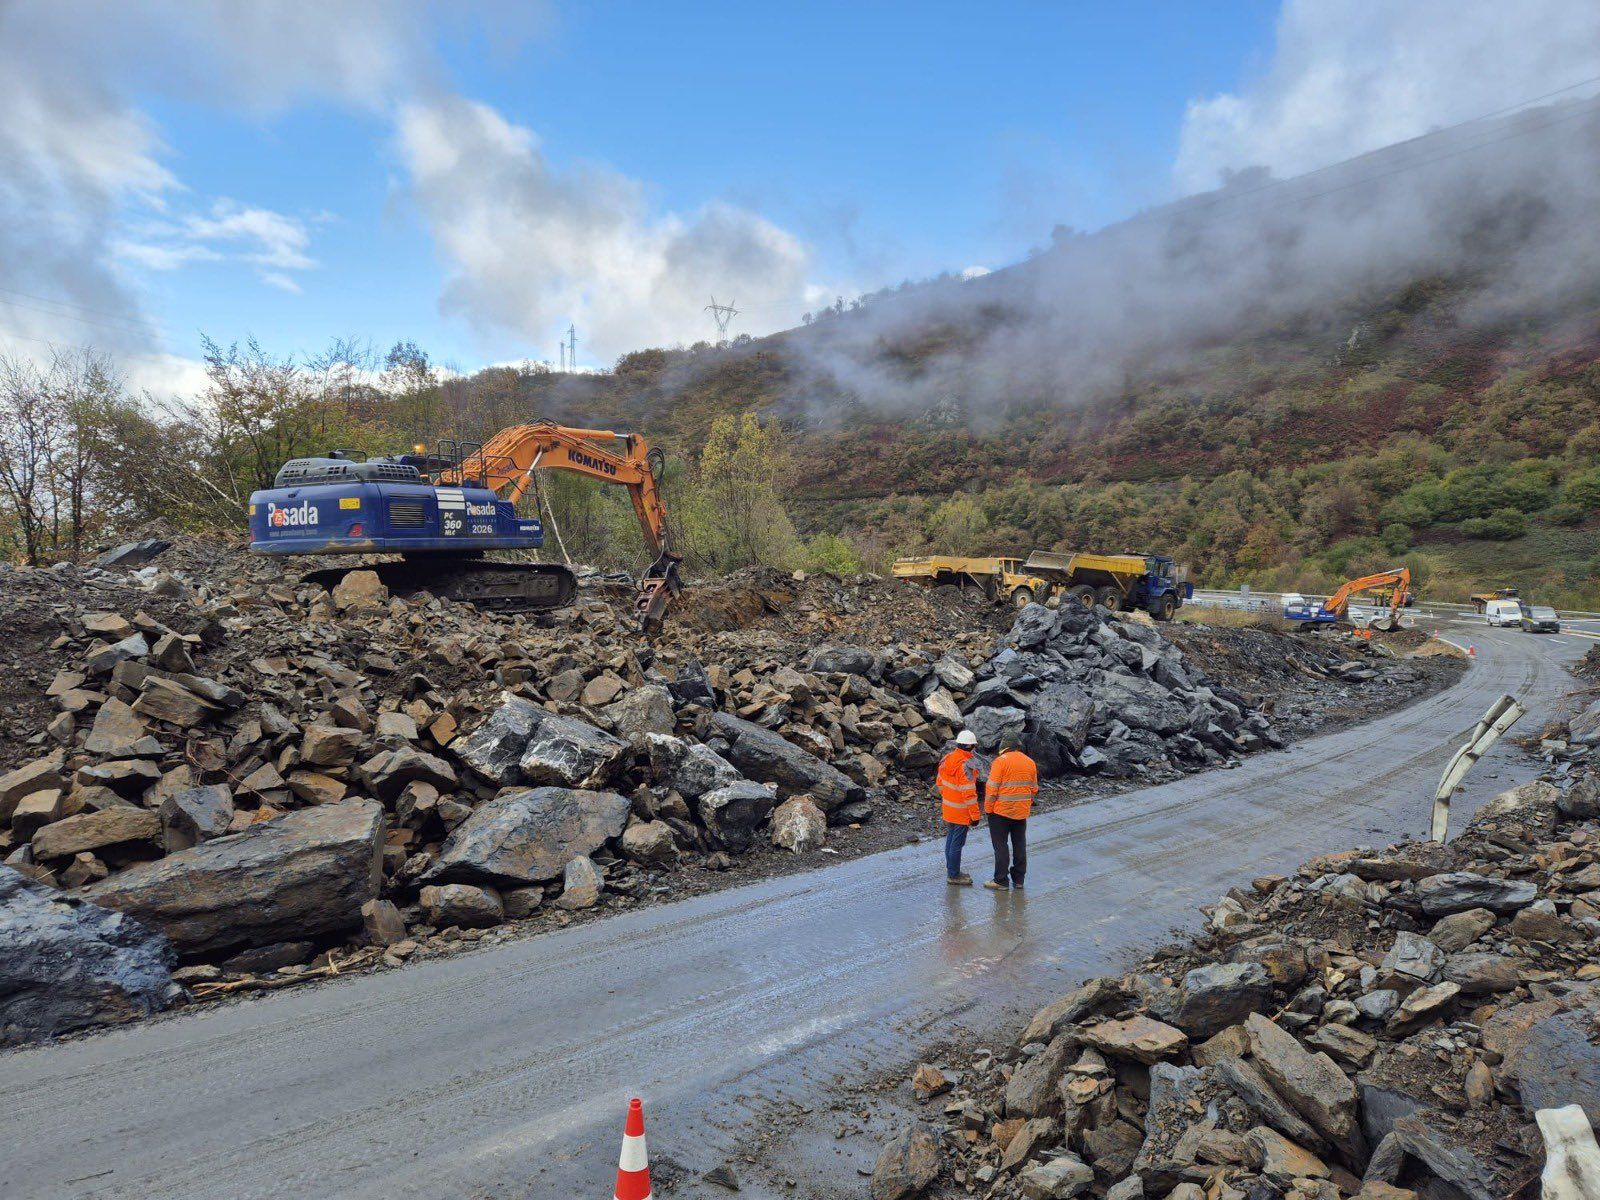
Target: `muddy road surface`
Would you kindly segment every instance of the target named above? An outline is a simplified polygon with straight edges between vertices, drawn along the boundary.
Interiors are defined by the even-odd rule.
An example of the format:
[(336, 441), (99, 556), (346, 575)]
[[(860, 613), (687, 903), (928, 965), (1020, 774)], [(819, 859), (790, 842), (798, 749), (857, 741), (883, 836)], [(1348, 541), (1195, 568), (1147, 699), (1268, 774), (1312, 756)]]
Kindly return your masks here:
[[(949, 1027), (994, 1025), (1200, 920), (1194, 909), (1256, 873), (1290, 868), (1315, 852), (1425, 831), (1430, 796), (1447, 756), (1497, 695), (1509, 691), (1531, 707), (1524, 733), (1560, 707), (1585, 638), (1546, 638), (1473, 626), (1458, 635), (1480, 654), (1460, 684), (1392, 715), (1221, 770), (1043, 815), (1034, 821), (1026, 895), (946, 888), (934, 841), (446, 960), (0, 1057), (3, 1197), (602, 1196), (611, 1185), (627, 1096), (643, 1095), (659, 1195), (728, 1195), (699, 1175), (731, 1159), (751, 1196), (863, 1196), (862, 1145), (825, 1136), (845, 1084), (890, 1066)], [(1535, 773), (1536, 761), (1504, 743), (1472, 775), (1460, 811)], [(980, 832), (968, 864), (980, 879), (990, 855)], [(743, 1159), (776, 1150), (789, 1160), (760, 1170)], [(772, 1119), (790, 1124), (789, 1135), (767, 1143)]]

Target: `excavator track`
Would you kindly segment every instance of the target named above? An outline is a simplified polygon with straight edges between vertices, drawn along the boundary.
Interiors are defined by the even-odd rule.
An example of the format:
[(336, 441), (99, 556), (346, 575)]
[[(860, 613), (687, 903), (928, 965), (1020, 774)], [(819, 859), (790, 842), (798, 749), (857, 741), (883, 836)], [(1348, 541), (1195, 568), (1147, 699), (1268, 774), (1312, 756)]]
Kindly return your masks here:
[(482, 609), (499, 612), (541, 612), (573, 605), (579, 587), (576, 575), (565, 566), (543, 563), (510, 563), (468, 558), (416, 558), (393, 562), (385, 562), (363, 567), (324, 569), (304, 575), (302, 582), (319, 584), (331, 591), (352, 570), (372, 570), (393, 594), (408, 595), (424, 591), (439, 597), (470, 603)]

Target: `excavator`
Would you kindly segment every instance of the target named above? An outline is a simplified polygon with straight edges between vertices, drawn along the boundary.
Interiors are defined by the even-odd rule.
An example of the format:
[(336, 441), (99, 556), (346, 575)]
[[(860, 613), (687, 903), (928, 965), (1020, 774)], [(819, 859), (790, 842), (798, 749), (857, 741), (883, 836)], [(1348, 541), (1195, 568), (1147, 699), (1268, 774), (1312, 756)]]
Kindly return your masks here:
[(1320, 604), (1305, 603), (1287, 606), (1283, 613), (1288, 620), (1307, 622), (1312, 625), (1334, 624), (1347, 618), (1351, 597), (1362, 592), (1377, 591), (1389, 612), (1373, 619), (1367, 627), (1391, 632), (1400, 628), (1400, 610), (1409, 601), (1411, 576), (1408, 568), (1402, 567), (1347, 581), (1333, 594)]
[(682, 586), (658, 481), (664, 458), (638, 435), (567, 427), (543, 421), (500, 430), (484, 443), (442, 440), (431, 454), (420, 444), (411, 454), (357, 460), (349, 451), (333, 450), (327, 456), (292, 459), (278, 470), (272, 488), (253, 492), (248, 503), (252, 552), (270, 555), (399, 554), (402, 560), (311, 573), (306, 580), (332, 588), (351, 569), (372, 569), (391, 590), (402, 594), (422, 590), (494, 611), (537, 612), (568, 606), (576, 599), (577, 577), (569, 567), (555, 564), (485, 560), (485, 552), (538, 549), (544, 545), (543, 521), (517, 513), (518, 502), (536, 489), (538, 468), (569, 471), (627, 488), (653, 560), (636, 587), (635, 612), (646, 633), (656, 633)]

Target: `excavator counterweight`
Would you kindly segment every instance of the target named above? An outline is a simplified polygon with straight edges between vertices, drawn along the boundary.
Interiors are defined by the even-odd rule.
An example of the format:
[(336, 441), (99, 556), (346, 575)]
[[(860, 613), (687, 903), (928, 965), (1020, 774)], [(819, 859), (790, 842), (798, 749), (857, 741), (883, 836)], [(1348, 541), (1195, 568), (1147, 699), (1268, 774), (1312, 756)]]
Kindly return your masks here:
[[(658, 630), (671, 600), (681, 591), (679, 556), (671, 550), (666, 511), (657, 482), (661, 459), (638, 435), (570, 428), (542, 422), (502, 430), (480, 446), (448, 443), (437, 454), (418, 453), (357, 461), (341, 450), (324, 457), (292, 460), (279, 470), (273, 488), (255, 492), (250, 499), (251, 550), (258, 553), (287, 556), (339, 554), (400, 554), (404, 559), (370, 565), (393, 591), (427, 591), (499, 611), (541, 611), (570, 605), (577, 596), (577, 576), (565, 565), (486, 560), (486, 551), (541, 549), (545, 532), (539, 518), (519, 516), (516, 504), (534, 487), (537, 468), (568, 471), (627, 487), (653, 560), (641, 578), (634, 606), (647, 632)], [(350, 568), (315, 572), (307, 579), (332, 587)]]

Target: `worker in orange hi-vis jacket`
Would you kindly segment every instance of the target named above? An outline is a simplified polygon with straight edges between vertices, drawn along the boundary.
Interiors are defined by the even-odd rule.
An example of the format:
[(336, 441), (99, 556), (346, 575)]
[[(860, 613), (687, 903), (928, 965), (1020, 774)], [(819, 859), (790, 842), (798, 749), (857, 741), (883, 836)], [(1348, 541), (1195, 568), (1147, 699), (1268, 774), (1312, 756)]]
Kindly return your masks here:
[(961, 870), (962, 851), (970, 828), (981, 821), (979, 790), (982, 785), (980, 765), (975, 756), (977, 741), (972, 731), (963, 730), (956, 736), (956, 745), (940, 762), (937, 777), (937, 784), (941, 800), (941, 810), (946, 829), (945, 854), (948, 884), (970, 887), (972, 878)]
[(1023, 889), (1026, 870), (1026, 823), (1038, 790), (1037, 765), (1020, 747), (1020, 739), (1015, 735), (1007, 735), (1001, 741), (1002, 752), (992, 763), (986, 787), (984, 809), (989, 816), (991, 840), (995, 853), (994, 878), (984, 885), (991, 890)]

